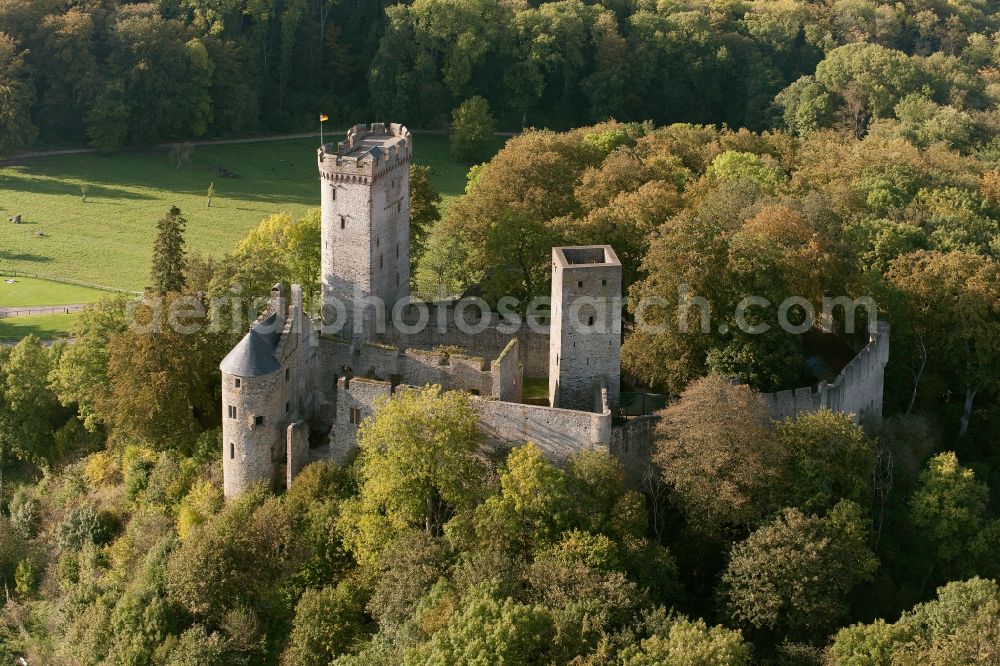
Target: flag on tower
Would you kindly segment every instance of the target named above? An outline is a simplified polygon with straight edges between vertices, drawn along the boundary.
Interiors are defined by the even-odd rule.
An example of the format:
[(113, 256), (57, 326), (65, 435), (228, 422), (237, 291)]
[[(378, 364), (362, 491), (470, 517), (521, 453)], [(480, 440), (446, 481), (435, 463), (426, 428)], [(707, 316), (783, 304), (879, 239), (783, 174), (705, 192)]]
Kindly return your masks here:
[(326, 114), (320, 114), (320, 123), (325, 122), (329, 120), (329, 116)]

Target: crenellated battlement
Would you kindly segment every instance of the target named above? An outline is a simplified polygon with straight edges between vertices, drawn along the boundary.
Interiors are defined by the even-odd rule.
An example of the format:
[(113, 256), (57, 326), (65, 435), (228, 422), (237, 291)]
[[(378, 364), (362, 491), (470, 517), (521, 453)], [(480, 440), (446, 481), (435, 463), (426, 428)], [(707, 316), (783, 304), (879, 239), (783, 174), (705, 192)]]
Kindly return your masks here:
[[(357, 450), (359, 429), (385, 399), (427, 385), (469, 393), (487, 449), (496, 454), (528, 441), (536, 444), (549, 459), (561, 463), (582, 449), (609, 450), (622, 460), (631, 483), (638, 485), (648, 471), (657, 416), (617, 422), (613, 416), (619, 404), (622, 295), (622, 267), (612, 246), (576, 246), (552, 248), (552, 308), (523, 317), (492, 311), (482, 300), (440, 301), (425, 307), (410, 303), (410, 186), (411, 134), (402, 124), (354, 125), (340, 143), (323, 145), (318, 152), (321, 204), (321, 279), (325, 335), (320, 337), (304, 308), (302, 289), (293, 284), (287, 303), (282, 285), (272, 290), (269, 310), (222, 362), (223, 474), (226, 497), (233, 497), (258, 481), (286, 487), (309, 461), (327, 458), (345, 465)], [(864, 420), (881, 415), (884, 368), (889, 354), (889, 328), (880, 324), (868, 344), (833, 382), (763, 396), (776, 419), (826, 407)], [(533, 394), (540, 380), (549, 384), (548, 401)], [(309, 434), (330, 432), (326, 442)]]
[[(318, 167), (320, 178), (322, 231), (321, 264), (324, 308), (323, 321), (336, 325), (338, 335), (362, 341), (374, 341), (377, 315), (374, 307), (365, 304), (367, 297), (377, 297), (389, 309), (409, 295), (410, 270), (409, 243), (409, 167), (413, 143), (409, 131), (401, 124), (375, 123), (370, 125), (356, 125), (347, 132), (346, 139), (334, 147), (328, 143), (318, 150)], [(339, 317), (333, 303), (344, 304), (345, 317)]]
[(833, 381), (821, 381), (816, 387), (808, 387), (762, 394), (775, 419), (789, 418), (803, 413), (824, 409), (852, 415), (856, 423), (868, 419), (880, 419), (882, 415), (883, 399), (884, 369), (889, 359), (890, 347), (890, 328), (886, 322), (877, 322), (876, 330), (871, 333), (869, 343), (843, 369)]
[(327, 181), (371, 184), (380, 179), (395, 168), (408, 165), (412, 155), (412, 138), (406, 127), (397, 123), (374, 123), (370, 125), (358, 124), (348, 130), (345, 141), (338, 142), (335, 149), (332, 144), (324, 144), (318, 151), (318, 161), (321, 177)]

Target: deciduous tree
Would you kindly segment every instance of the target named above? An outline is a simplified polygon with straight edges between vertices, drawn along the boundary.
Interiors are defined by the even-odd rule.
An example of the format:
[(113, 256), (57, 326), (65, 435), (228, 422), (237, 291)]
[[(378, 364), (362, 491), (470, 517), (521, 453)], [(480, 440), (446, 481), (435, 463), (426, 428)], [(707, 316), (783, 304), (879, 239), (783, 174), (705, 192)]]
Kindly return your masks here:
[(50, 388), (48, 379), (55, 361), (49, 348), (43, 346), (37, 337), (29, 334), (8, 352), (0, 353), (0, 464), (9, 457), (41, 465), (57, 459), (61, 452), (55, 450), (53, 435), (58, 426), (59, 404), (55, 394)]
[(108, 390), (96, 404), (96, 418), (112, 427), (114, 436), (126, 442), (132, 436), (162, 448), (176, 447), (191, 452), (205, 420), (217, 418), (218, 364), (224, 356), (227, 338), (207, 325), (204, 304), (196, 297), (173, 295), (141, 305), (136, 309), (134, 325), (110, 337), (107, 366)]
[(933, 456), (920, 476), (918, 488), (909, 501), (912, 521), (921, 530), (921, 537), (931, 551), (932, 562), (943, 570), (942, 578), (968, 575), (975, 572), (975, 540), (986, 526), (985, 514), (988, 497), (988, 486), (976, 479), (973, 470), (959, 465), (956, 455), (952, 451)]
[(937, 599), (917, 605), (891, 625), (880, 619), (871, 624), (856, 624), (840, 630), (836, 635), (829, 651), (834, 663), (847, 666), (876, 664), (883, 665), (900, 663), (909, 664), (927, 663), (934, 664), (991, 663), (1000, 659), (1000, 592), (995, 580), (973, 579), (953, 582), (937, 589)]
[(127, 317), (129, 300), (127, 296), (121, 295), (104, 298), (87, 307), (77, 315), (69, 331), (75, 340), (59, 356), (57, 364), (50, 376), (53, 388), (63, 406), (76, 405), (78, 415), (88, 430), (95, 431), (100, 423), (100, 404), (108, 398), (109, 385), (108, 366), (110, 355), (109, 345), (113, 336), (124, 331), (128, 324)]
[(0, 32), (0, 156), (4, 156), (26, 145), (34, 138), (36, 131), (31, 118), (31, 110), (36, 96), (31, 66), (26, 61), (25, 56), (17, 41), (11, 36)]
[(627, 647), (620, 653), (622, 666), (655, 666), (661, 664), (683, 664), (687, 666), (742, 666), (750, 662), (751, 645), (744, 641), (740, 631), (718, 626), (709, 626), (702, 619), (692, 620), (682, 616), (664, 616), (660, 621), (651, 623), (655, 633), (635, 644)]
[(480, 162), (489, 156), (495, 128), (495, 123), (488, 103), (482, 96), (476, 96), (464, 101), (452, 114), (452, 133), (450, 139), (450, 147), (452, 156), (458, 160), (469, 163), (475, 163)]
[(775, 429), (775, 436), (789, 456), (786, 504), (798, 508), (807, 513), (818, 513), (830, 510), (839, 500), (850, 500), (861, 506), (869, 505), (871, 498), (871, 477), (874, 467), (875, 446), (860, 426), (853, 424), (849, 415), (823, 410), (807, 413), (780, 422)]
[(524, 665), (546, 661), (551, 650), (552, 618), (543, 606), (521, 604), (511, 599), (497, 599), (488, 588), (481, 588), (470, 593), (445, 627), (436, 632), (428, 642), (407, 651), (404, 662), (407, 666), (430, 663), (462, 663), (475, 664), (498, 663)]
[(440, 207), (442, 200), (441, 195), (430, 181), (431, 167), (411, 164), (409, 168), (410, 224), (410, 238), (409, 243), (412, 272), (416, 274), (416, 267), (426, 249), (428, 236), (434, 227), (441, 218)]
[(282, 657), (283, 664), (309, 666), (326, 666), (337, 656), (352, 651), (355, 645), (364, 637), (368, 624), (362, 596), (356, 587), (346, 581), (334, 586), (307, 590), (297, 602), (289, 645)]
[(769, 430), (769, 412), (760, 395), (745, 385), (734, 385), (718, 376), (709, 376), (692, 383), (679, 399), (664, 410), (656, 432), (654, 460), (695, 530), (715, 536), (724, 536), (728, 530), (752, 528), (778, 508), (777, 503), (789, 455)]
[(857, 585), (870, 579), (878, 563), (864, 541), (870, 529), (858, 506), (849, 502), (841, 502), (826, 517), (808, 516), (795, 509), (787, 509), (775, 520), (754, 532), (749, 538), (733, 547), (728, 565), (721, 578), (720, 594), (728, 614), (742, 626), (771, 633), (775, 637), (796, 640), (814, 640), (824, 637), (848, 614), (847, 596)]
[(369, 564), (395, 535), (408, 528), (421, 528), (428, 534), (438, 534), (456, 510), (469, 508), (480, 493), (483, 470), (477, 456), (480, 439), (477, 416), (466, 394), (459, 392), (442, 392), (440, 387), (429, 387), (422, 390), (399, 392), (392, 398), (381, 401), (376, 414), (361, 425), (358, 435), (360, 458), (358, 462), (359, 496), (345, 503), (340, 524), (345, 543), (359, 562)]
[(940, 382), (964, 393), (958, 432), (960, 437), (968, 432), (976, 395), (995, 388), (1000, 366), (1000, 272), (995, 261), (989, 257), (959, 252), (947, 253), (920, 251), (897, 258), (892, 264), (888, 278), (908, 301), (908, 323), (918, 332), (926, 348), (928, 371), (938, 374)]

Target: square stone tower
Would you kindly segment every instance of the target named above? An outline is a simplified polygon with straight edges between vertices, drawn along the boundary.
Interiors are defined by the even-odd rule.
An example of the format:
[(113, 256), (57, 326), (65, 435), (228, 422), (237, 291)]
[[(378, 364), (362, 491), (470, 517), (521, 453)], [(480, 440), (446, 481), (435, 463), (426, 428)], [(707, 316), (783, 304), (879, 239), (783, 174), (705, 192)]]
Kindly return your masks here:
[(599, 382), (603, 379), (611, 406), (619, 402), (620, 376), (622, 266), (611, 246), (604, 246), (558, 247), (552, 249), (552, 292), (549, 361), (549, 400), (552, 407), (592, 411), (599, 411)]
[(373, 123), (369, 126), (356, 125), (348, 131), (346, 139), (334, 148), (327, 143), (318, 150), (318, 163), (321, 181), (322, 223), (322, 245), (321, 252), (324, 330), (351, 339), (366, 341), (374, 339), (380, 320), (387, 321), (396, 302), (409, 296), (409, 168), (412, 152), (412, 141), (409, 131), (400, 124)]

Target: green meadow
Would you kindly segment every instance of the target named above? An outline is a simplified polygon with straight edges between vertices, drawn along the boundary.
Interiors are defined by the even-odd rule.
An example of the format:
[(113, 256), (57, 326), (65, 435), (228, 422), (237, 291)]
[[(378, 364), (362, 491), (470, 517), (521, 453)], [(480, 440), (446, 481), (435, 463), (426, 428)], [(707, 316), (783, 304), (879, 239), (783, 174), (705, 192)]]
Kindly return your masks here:
[[(218, 257), (227, 251), (250, 229), (268, 216), (282, 211), (296, 217), (319, 203), (316, 157), (317, 138), (195, 147), (190, 161), (177, 169), (166, 151), (126, 152), (110, 155), (91, 154), (35, 158), (20, 165), (0, 168), (0, 272), (13, 269), (139, 291), (147, 285), (151, 251), (157, 220), (172, 206), (178, 206), (188, 221), (187, 247)], [(447, 136), (417, 134), (414, 139), (414, 163), (432, 166), (432, 180), (446, 198), (443, 206), (464, 191), (467, 166), (449, 157)], [(79, 302), (68, 291), (55, 297), (60, 303)], [(215, 196), (209, 209), (206, 194), (210, 184), (214, 184)], [(23, 224), (13, 225), (7, 218), (20, 213)], [(82, 200), (81, 189), (86, 184), (88, 191), (86, 204)]]
[[(108, 293), (96, 289), (27, 277), (17, 276), (12, 278), (0, 270), (0, 307), (8, 306), (13, 307), (42, 306), (63, 305), (94, 302)], [(14, 283), (9, 283), (7, 279), (13, 279)]]
[(70, 327), (77, 314), (57, 314), (55, 315), (44, 315), (9, 318), (0, 318), (0, 341), (15, 341), (32, 334), (44, 340), (53, 339), (67, 335)]

